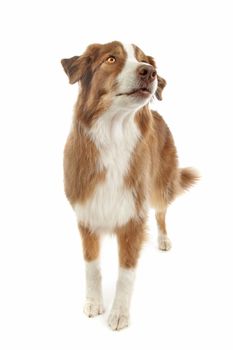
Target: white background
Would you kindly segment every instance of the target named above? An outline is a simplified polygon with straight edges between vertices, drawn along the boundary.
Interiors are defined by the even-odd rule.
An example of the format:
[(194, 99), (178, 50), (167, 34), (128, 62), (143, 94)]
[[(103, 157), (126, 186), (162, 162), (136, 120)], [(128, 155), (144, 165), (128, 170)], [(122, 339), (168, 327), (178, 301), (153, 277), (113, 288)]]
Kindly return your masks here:
[[(232, 97), (233, 65), (232, 42), (232, 18), (231, 1), (77, 1), (9, 1), (1, 1), (0, 16), (0, 60), (1, 108), (0, 149), (1, 178), (0, 187), (1, 212), (0, 229), (0, 295), (0, 346), (2, 350), (14, 349), (53, 350), (94, 349), (144, 348), (164, 350), (177, 349), (232, 349), (233, 298), (232, 277), (233, 257), (232, 250), (233, 236), (232, 217), (232, 120), (233, 116)], [(164, 92), (164, 100), (151, 106), (163, 115), (173, 133), (178, 150), (181, 166), (194, 166), (200, 170), (202, 178), (198, 185), (172, 205), (168, 213), (168, 227), (173, 246), (171, 253), (158, 252), (156, 240), (157, 233), (152, 212), (150, 218), (150, 239), (144, 249), (140, 260), (132, 306), (131, 327), (121, 332), (113, 332), (108, 329), (106, 321), (113, 297), (117, 272), (117, 256), (115, 239), (109, 237), (105, 240), (102, 253), (104, 294), (106, 314), (90, 321), (83, 314), (84, 278), (81, 246), (74, 215), (64, 196), (62, 165), (63, 148), (70, 126), (73, 106), (77, 93), (77, 86), (70, 86), (60, 64), (60, 58), (81, 54), (88, 44), (116, 40), (138, 44), (147, 54), (155, 57), (160, 75), (167, 79), (168, 84)]]

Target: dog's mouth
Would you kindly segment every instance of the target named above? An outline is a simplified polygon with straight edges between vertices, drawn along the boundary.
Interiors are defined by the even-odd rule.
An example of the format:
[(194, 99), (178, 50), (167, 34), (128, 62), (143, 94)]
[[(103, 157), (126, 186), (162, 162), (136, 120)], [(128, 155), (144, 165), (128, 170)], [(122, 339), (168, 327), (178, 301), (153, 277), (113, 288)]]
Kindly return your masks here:
[(135, 96), (146, 97), (150, 96), (152, 92), (151, 91), (149, 88), (144, 87), (142, 88), (133, 89), (131, 92), (121, 93), (120, 93), (115, 96), (124, 96), (122, 95), (129, 96)]

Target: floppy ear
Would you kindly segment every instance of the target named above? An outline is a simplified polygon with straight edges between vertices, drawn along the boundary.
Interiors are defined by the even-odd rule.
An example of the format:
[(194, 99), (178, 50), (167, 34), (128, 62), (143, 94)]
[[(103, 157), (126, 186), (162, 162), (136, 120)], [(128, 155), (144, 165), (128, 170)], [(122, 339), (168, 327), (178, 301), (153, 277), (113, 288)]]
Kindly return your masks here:
[(158, 74), (157, 76), (158, 84), (157, 89), (155, 93), (156, 96), (158, 100), (162, 100), (162, 92), (164, 88), (166, 85), (166, 80), (161, 77)]
[(74, 84), (75, 83), (81, 79), (85, 72), (85, 64), (84, 60), (82, 56), (73, 56), (73, 57), (66, 59), (62, 59), (61, 61), (62, 67), (63, 65), (64, 70), (67, 75), (69, 79), (70, 84)]

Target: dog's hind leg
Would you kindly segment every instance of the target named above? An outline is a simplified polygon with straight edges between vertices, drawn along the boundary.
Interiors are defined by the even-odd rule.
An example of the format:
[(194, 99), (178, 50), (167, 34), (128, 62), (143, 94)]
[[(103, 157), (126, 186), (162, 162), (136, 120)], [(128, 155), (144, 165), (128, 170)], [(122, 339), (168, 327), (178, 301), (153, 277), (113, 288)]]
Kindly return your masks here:
[(165, 216), (166, 218), (166, 210), (161, 210), (163, 211), (157, 211), (156, 214), (156, 219), (158, 227), (158, 233), (159, 233), (158, 237), (158, 241), (159, 249), (165, 251), (166, 251), (170, 250), (171, 246), (171, 242), (167, 234)]

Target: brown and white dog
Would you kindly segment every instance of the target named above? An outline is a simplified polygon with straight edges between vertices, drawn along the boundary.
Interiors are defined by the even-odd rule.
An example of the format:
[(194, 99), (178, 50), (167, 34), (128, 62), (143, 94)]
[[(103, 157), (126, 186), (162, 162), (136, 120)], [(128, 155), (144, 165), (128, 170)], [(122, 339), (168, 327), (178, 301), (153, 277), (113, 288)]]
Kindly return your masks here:
[(138, 258), (146, 235), (146, 221), (149, 207), (155, 208), (159, 234), (159, 249), (168, 250), (172, 247), (166, 231), (165, 218), (168, 205), (180, 194), (196, 181), (198, 176), (192, 168), (179, 169), (176, 150), (169, 128), (158, 113), (149, 109), (149, 102), (155, 95), (158, 100), (162, 100), (162, 91), (166, 84), (165, 80), (158, 75), (154, 59), (146, 55), (136, 45), (125, 45), (116, 41), (104, 45), (100, 44), (90, 45), (82, 55), (62, 60), (61, 62), (71, 84), (80, 83), (79, 95), (75, 106), (72, 127), (64, 151), (64, 171), (65, 193), (76, 214), (83, 245), (84, 257), (86, 264), (86, 300), (84, 308), (85, 315), (92, 317), (104, 313), (99, 258), (101, 235), (107, 232), (115, 233), (118, 241), (119, 249), (119, 273), (115, 297), (108, 321), (110, 327), (115, 331), (128, 326), (130, 303)]

